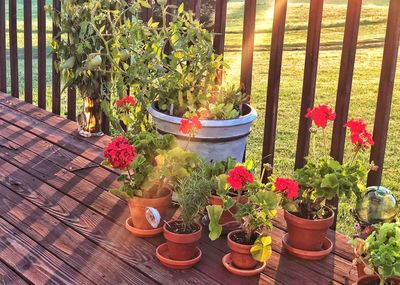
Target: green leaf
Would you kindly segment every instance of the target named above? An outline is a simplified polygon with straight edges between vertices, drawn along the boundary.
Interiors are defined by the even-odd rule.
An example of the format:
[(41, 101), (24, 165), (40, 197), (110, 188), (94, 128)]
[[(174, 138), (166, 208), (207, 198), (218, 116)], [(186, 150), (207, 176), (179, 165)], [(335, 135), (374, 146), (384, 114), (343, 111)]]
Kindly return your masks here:
[(61, 66), (61, 69), (70, 69), (74, 66), (75, 62), (75, 56), (73, 56), (69, 57)]
[(209, 226), (210, 234), (209, 232), (209, 237), (211, 240), (215, 240), (219, 238), (222, 232), (222, 227), (219, 223), (219, 221), (222, 215), (223, 211), (222, 207), (218, 205), (209, 205), (205, 208), (207, 209), (208, 216), (210, 220)]
[(268, 260), (272, 253), (272, 249), (271, 245), (272, 243), (272, 239), (270, 236), (262, 235), (260, 236), (259, 236), (250, 250), (252, 255), (255, 260), (262, 262), (264, 262)]
[(184, 3), (183, 3), (179, 6), (178, 10), (178, 14), (182, 14), (182, 13), (184, 10)]
[(339, 181), (336, 174), (332, 173), (325, 175), (321, 182), (321, 187), (326, 188), (332, 189), (334, 190), (335, 188), (336, 190), (339, 185)]

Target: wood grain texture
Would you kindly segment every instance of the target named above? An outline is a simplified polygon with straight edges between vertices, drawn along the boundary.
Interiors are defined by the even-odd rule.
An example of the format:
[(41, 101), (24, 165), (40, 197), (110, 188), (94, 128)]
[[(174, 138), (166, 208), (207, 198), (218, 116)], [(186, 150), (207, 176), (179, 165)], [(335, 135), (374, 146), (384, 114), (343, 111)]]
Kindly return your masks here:
[[(266, 107), (263, 142), (262, 159), (262, 164), (268, 163), (273, 165), (275, 149), (275, 143), (277, 120), (278, 104), (280, 84), (284, 38), (287, 7), (287, 0), (275, 0), (273, 24), (272, 32), (268, 81), (267, 90)], [(264, 177), (265, 181), (272, 172), (269, 172)]]
[(82, 274), (88, 279), (96, 284), (155, 284), (155, 282), (101, 248), (64, 224), (22, 198), (4, 186), (0, 186), (0, 211), (2, 218), (6, 220), (64, 262)]
[(21, 277), (9, 267), (4, 263), (0, 260), (0, 284), (5, 285), (27, 285), (28, 283)]
[[(0, 92), (0, 103), (6, 106), (24, 114), (39, 120), (44, 123), (51, 126), (55, 127), (66, 134), (82, 139), (82, 137), (78, 135), (76, 122), (74, 122), (75, 118), (71, 119), (67, 119), (48, 112), (44, 110), (33, 105), (24, 103), (17, 99), (5, 94)], [(97, 148), (102, 150), (110, 142), (110, 138), (106, 136), (98, 137), (99, 138), (94, 137), (85, 139), (85, 141), (91, 144)]]
[(33, 72), (32, 65), (32, 5), (31, 0), (25, 0), (24, 3), (24, 83), (25, 101), (31, 104), (33, 99), (32, 94), (32, 70)]
[[(173, 271), (159, 265), (154, 256), (155, 247), (144, 240), (135, 238), (121, 226), (113, 223), (108, 219), (102, 216), (61, 192), (37, 179), (0, 158), (0, 183), (19, 195), (32, 203), (101, 247), (137, 269), (154, 280), (166, 280), (166, 284), (202, 284), (205, 282), (212, 284), (217, 284), (216, 281), (204, 274), (194, 269), (183, 272)], [(25, 181), (30, 181), (28, 185)]]
[(0, 92), (7, 92), (6, 71), (6, 26), (5, 1), (7, 0), (0, 0)]
[(379, 166), (378, 171), (369, 171), (368, 181), (368, 185), (381, 185), (386, 145), (390, 116), (394, 83), (397, 63), (400, 35), (400, 1), (396, 0), (390, 0), (389, 9), (383, 56), (382, 65), (375, 117), (373, 136), (375, 143), (371, 150), (370, 161), (372, 161)]
[(38, 106), (43, 109), (46, 109), (47, 102), (46, 93), (46, 19), (45, 8), (46, 0), (38, 0), (37, 5), (38, 39), (38, 46), (37, 50), (38, 54), (38, 59), (37, 63), (38, 69)]
[(295, 166), (296, 169), (304, 166), (305, 162), (305, 158), (308, 154), (309, 150), (311, 120), (305, 117), (308, 108), (313, 108), (314, 102), (317, 76), (318, 62), (320, 39), (323, 5), (324, 0), (310, 0), (310, 7), (307, 40), (305, 63), (301, 106), (299, 124), (296, 153)]
[(18, 43), (17, 34), (17, 0), (9, 0), (9, 32), (10, 58), (11, 92), (11, 96), (18, 98), (19, 96), (19, 86), (18, 65), (19, 67), (18, 60), (18, 48), (17, 41)]
[(0, 259), (15, 270), (18, 274), (23, 276), (28, 280), (35, 284), (93, 284), (89, 280), (56, 257), (13, 226), (2, 218), (0, 218)]

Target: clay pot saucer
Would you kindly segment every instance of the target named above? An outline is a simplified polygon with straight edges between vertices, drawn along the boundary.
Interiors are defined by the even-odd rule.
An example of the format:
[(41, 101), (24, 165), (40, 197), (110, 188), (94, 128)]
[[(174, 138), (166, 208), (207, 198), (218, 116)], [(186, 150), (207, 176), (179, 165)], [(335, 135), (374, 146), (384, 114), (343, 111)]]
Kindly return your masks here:
[(318, 251), (310, 251), (297, 249), (288, 244), (288, 233), (287, 235), (286, 233), (282, 239), (282, 244), (285, 249), (291, 254), (302, 259), (311, 260), (318, 260), (322, 259), (328, 255), (330, 254), (330, 253), (333, 249), (333, 243), (327, 238), (324, 239), (322, 247), (322, 250)]
[(238, 268), (232, 264), (231, 257), (231, 253), (228, 253), (223, 257), (222, 262), (225, 268), (232, 273), (239, 276), (247, 276), (245, 277), (254, 276), (260, 274), (265, 268), (267, 263), (265, 262), (258, 262), (256, 268), (252, 269), (242, 269)]
[(131, 219), (131, 217), (129, 217), (126, 221), (125, 226), (127, 230), (128, 230), (134, 235), (138, 237), (144, 238), (149, 237), (153, 237), (163, 232), (163, 226), (159, 227), (160, 228), (145, 230), (147, 229), (141, 229), (133, 227)]
[(159, 245), (156, 250), (156, 256), (160, 262), (160, 263), (169, 268), (174, 269), (185, 269), (193, 267), (193, 266), (199, 262), (202, 256), (202, 251), (197, 246), (195, 256), (193, 259), (184, 261), (179, 261), (171, 259), (170, 260), (167, 243), (162, 243), (164, 244)]

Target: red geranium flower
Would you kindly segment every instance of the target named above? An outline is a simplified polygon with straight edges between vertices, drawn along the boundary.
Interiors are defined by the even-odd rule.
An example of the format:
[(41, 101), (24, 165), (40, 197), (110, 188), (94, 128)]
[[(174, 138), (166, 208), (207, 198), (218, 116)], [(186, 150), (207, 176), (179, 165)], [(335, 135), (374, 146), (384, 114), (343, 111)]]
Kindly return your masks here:
[(328, 121), (332, 121), (336, 119), (336, 115), (332, 110), (332, 109), (326, 105), (319, 105), (319, 106), (313, 109), (308, 108), (307, 110), (307, 114), (304, 116), (307, 118), (311, 118), (317, 127), (321, 127), (323, 128), (327, 126)]
[(361, 146), (362, 149), (366, 149), (370, 146), (374, 145), (374, 142), (371, 134), (366, 130), (366, 126), (365, 122), (361, 119), (350, 119), (345, 125), (345, 127), (349, 128), (351, 135), (351, 141), (353, 144)]
[(186, 119), (182, 119), (180, 123), (180, 132), (186, 134), (190, 133), (194, 135), (198, 132), (196, 131), (202, 128), (202, 125), (197, 116), (193, 116), (192, 118)]
[(118, 168), (121, 170), (125, 169), (130, 166), (131, 162), (136, 158), (137, 154), (134, 147), (128, 143), (128, 139), (124, 137), (115, 137), (112, 141), (104, 150), (104, 155), (105, 157), (113, 167)]
[(275, 181), (274, 185), (277, 191), (283, 192), (288, 198), (292, 200), (298, 197), (299, 187), (298, 182), (289, 178), (277, 178)]
[(247, 170), (244, 166), (237, 166), (228, 172), (229, 177), (228, 175), (227, 181), (230, 186), (235, 190), (241, 190), (246, 183), (253, 183), (254, 181), (254, 177), (252, 173)]
[(119, 107), (126, 105), (127, 106), (133, 106), (131, 107), (135, 106), (136, 102), (136, 101), (133, 97), (129, 96), (127, 96), (121, 99), (116, 101), (116, 106)]

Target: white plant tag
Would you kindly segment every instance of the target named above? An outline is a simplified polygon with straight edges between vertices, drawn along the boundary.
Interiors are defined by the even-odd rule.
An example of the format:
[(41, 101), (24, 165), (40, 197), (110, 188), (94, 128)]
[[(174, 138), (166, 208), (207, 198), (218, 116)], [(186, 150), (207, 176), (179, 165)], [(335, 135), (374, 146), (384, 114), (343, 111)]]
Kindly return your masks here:
[(145, 215), (147, 220), (149, 223), (153, 228), (157, 228), (159, 226), (161, 219), (160, 213), (159, 213), (157, 209), (150, 207), (146, 207)]

